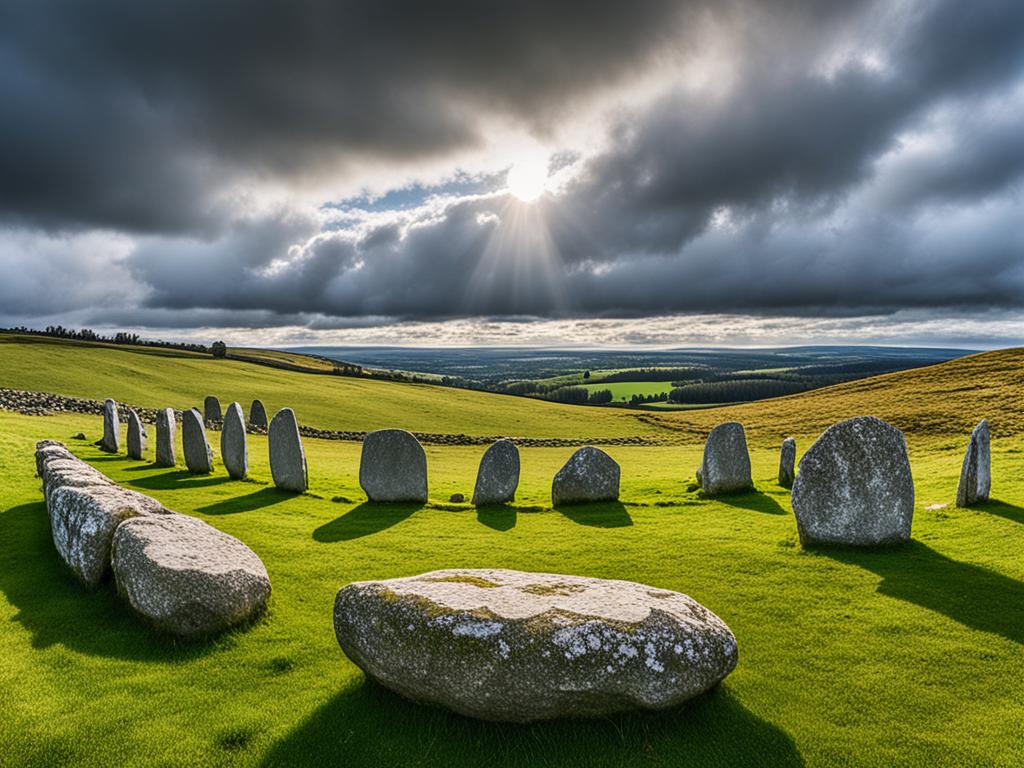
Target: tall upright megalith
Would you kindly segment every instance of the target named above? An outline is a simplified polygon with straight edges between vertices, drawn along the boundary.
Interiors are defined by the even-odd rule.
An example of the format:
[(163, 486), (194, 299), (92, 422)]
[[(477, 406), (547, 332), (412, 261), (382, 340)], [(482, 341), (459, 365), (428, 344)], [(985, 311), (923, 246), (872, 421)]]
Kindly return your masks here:
[(248, 466), (247, 441), (245, 425), (242, 409), (239, 403), (233, 401), (228, 407), (225, 413), (221, 435), (221, 458), (229, 475), (235, 479), (243, 479), (247, 476)]
[(267, 414), (263, 402), (258, 399), (254, 399), (251, 404), (249, 422), (250, 425), (264, 428), (267, 428), (268, 424)]
[(796, 440), (792, 437), (786, 437), (783, 442), (780, 451), (780, 460), (778, 474), (778, 484), (786, 488), (791, 488), (795, 479)]
[(198, 409), (193, 408), (183, 412), (182, 427), (182, 440), (185, 463), (189, 472), (193, 474), (208, 474), (212, 472), (212, 451), (207, 440), (203, 418)]
[(750, 460), (743, 426), (737, 422), (728, 422), (719, 425), (710, 432), (706, 440), (699, 476), (703, 492), (708, 495), (743, 492), (753, 488)]
[(277, 488), (301, 493), (308, 489), (308, 476), (306, 459), (296, 417), (292, 408), (282, 408), (271, 420), (268, 430), (269, 453), (272, 476)]
[(479, 465), (472, 503), (477, 506), (504, 504), (514, 501), (520, 474), (520, 459), (518, 449), (511, 440), (503, 439), (491, 445), (484, 454)]
[(957, 491), (956, 503), (957, 507), (966, 507), (989, 500), (991, 488), (990, 452), (990, 434), (988, 420), (984, 419), (973, 429), (963, 463)]
[(369, 500), (376, 502), (427, 502), (428, 495), (426, 454), (418, 441), (410, 432), (398, 429), (384, 429), (369, 433), (363, 440), (360, 462), (359, 481)]
[(120, 431), (120, 423), (117, 404), (113, 399), (108, 398), (104, 401), (103, 412), (103, 435), (100, 445), (101, 450), (112, 453), (117, 453), (119, 449)]
[(176, 423), (174, 410), (170, 408), (165, 408), (158, 411), (156, 417), (156, 453), (155, 464), (160, 467), (174, 467), (176, 463), (176, 451), (175, 447), (176, 437)]
[(205, 398), (204, 403), (204, 410), (203, 417), (206, 422), (218, 422), (222, 420), (222, 414), (220, 402), (217, 397), (210, 395)]
[(556, 474), (552, 483), (552, 500), (553, 506), (586, 502), (613, 501), (618, 500), (621, 470), (617, 462), (602, 450), (592, 446), (584, 446), (576, 451)]
[(135, 460), (143, 460), (146, 446), (146, 434), (145, 429), (135, 410), (129, 409), (128, 416), (127, 439), (127, 452), (129, 457)]

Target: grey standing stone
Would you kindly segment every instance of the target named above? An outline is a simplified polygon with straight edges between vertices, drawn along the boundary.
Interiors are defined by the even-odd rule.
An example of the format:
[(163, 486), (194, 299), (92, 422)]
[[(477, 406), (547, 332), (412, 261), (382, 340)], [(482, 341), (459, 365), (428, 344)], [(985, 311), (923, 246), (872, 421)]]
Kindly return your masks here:
[(597, 717), (632, 709), (661, 709), (678, 705), (716, 686), (737, 664), (737, 641), (727, 625), (714, 613), (687, 595), (632, 582), (505, 570), (441, 570), (413, 577), (352, 583), (339, 589), (333, 609), (337, 641), (348, 658), (381, 684), (415, 701), (442, 706), (467, 716), (496, 721), (528, 722), (561, 717)]
[(104, 401), (103, 414), (103, 436), (100, 445), (101, 450), (112, 453), (117, 453), (119, 449), (120, 429), (120, 423), (117, 404), (114, 400), (109, 398)]
[(618, 500), (621, 468), (606, 452), (591, 446), (585, 446), (576, 451), (554, 477), (552, 485), (552, 502), (554, 506), (573, 503)]
[(227, 409), (224, 420), (221, 435), (221, 458), (229, 475), (235, 479), (245, 479), (248, 469), (247, 439), (243, 412), (239, 403), (232, 402)]
[(361, 486), (370, 501), (381, 502), (426, 502), (428, 497), (426, 456), (423, 448), (413, 435), (405, 430), (385, 429), (369, 433), (362, 442), (359, 478)]
[(210, 395), (205, 398), (204, 403), (204, 408), (203, 417), (206, 422), (218, 422), (222, 420), (222, 414), (220, 402), (217, 397)]
[(198, 409), (194, 408), (183, 412), (182, 427), (182, 441), (185, 463), (189, 472), (193, 474), (208, 474), (212, 472), (212, 452), (207, 439), (203, 419)]
[(874, 417), (858, 417), (832, 426), (818, 438), (801, 459), (792, 492), (792, 505), (801, 542), (805, 545), (828, 544), (863, 546), (893, 544), (907, 541), (910, 537), (914, 503), (914, 488), (904, 435), (899, 430)]
[(699, 478), (704, 494), (713, 495), (747, 491), (753, 488), (750, 460), (743, 426), (737, 422), (729, 422), (718, 425), (710, 432), (705, 443)]
[(977, 503), (984, 502), (989, 499), (991, 488), (990, 449), (990, 432), (987, 420), (983, 419), (974, 429), (963, 461), (961, 473), (957, 490), (956, 503), (957, 507), (967, 507)]
[(128, 415), (127, 440), (127, 452), (129, 457), (135, 460), (143, 460), (146, 447), (146, 433), (145, 428), (134, 409), (130, 409)]
[(795, 470), (796, 442), (795, 438), (789, 437), (784, 439), (780, 452), (780, 461), (778, 475), (778, 481), (780, 485), (787, 488), (791, 488), (795, 479)]
[(282, 408), (271, 420), (268, 430), (269, 451), (271, 470), (274, 482), (278, 488), (298, 492), (305, 492), (308, 488), (308, 479), (306, 459), (294, 411), (290, 408)]
[(174, 467), (176, 463), (176, 423), (174, 410), (170, 408), (165, 408), (158, 411), (156, 417), (156, 465), (162, 467)]
[(503, 439), (491, 445), (484, 454), (479, 466), (472, 502), (475, 506), (480, 506), (509, 503), (514, 501), (520, 475), (520, 459), (518, 449), (511, 440)]
[(249, 424), (255, 426), (267, 428), (268, 424), (267, 415), (264, 405), (260, 399), (254, 399), (251, 405), (250, 412)]

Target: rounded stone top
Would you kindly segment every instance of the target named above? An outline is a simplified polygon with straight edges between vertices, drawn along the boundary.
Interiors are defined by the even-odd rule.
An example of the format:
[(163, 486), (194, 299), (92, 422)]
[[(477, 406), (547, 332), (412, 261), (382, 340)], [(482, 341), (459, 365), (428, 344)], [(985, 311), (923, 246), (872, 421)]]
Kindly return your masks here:
[(146, 558), (155, 565), (167, 570), (198, 571), (210, 574), (222, 574), (243, 570), (268, 578), (266, 568), (258, 556), (240, 540), (213, 527), (198, 519), (178, 514), (168, 514), (159, 516), (139, 516), (124, 522), (118, 528), (118, 541), (132, 540), (143, 548)]

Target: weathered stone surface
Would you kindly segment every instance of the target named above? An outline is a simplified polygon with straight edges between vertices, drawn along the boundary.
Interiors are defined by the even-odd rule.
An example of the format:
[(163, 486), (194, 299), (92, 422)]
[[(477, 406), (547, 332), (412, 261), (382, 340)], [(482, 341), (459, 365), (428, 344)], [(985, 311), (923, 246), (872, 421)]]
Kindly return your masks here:
[(176, 463), (176, 423), (174, 410), (170, 408), (164, 408), (156, 413), (156, 454), (155, 463), (161, 467), (174, 467)]
[(987, 420), (983, 419), (973, 430), (963, 462), (957, 490), (956, 503), (957, 507), (966, 507), (989, 500), (991, 488), (990, 452), (990, 432)]
[(736, 422), (729, 422), (718, 425), (710, 432), (705, 443), (703, 457), (699, 477), (703, 492), (708, 495), (712, 495), (741, 492), (749, 490), (753, 487), (750, 460), (743, 426)]
[(129, 457), (135, 460), (143, 460), (146, 447), (146, 432), (144, 427), (136, 412), (130, 408), (128, 415), (127, 440), (127, 452)]
[(778, 481), (780, 485), (787, 488), (791, 488), (795, 479), (795, 470), (796, 442), (795, 438), (789, 437), (784, 439), (780, 451), (780, 461), (778, 475)]
[(111, 485), (112, 481), (103, 474), (86, 463), (75, 457), (65, 458), (58, 456), (50, 456), (45, 459), (40, 474), (42, 481), (42, 490), (47, 500), (54, 489), (65, 486), (78, 487), (85, 487), (101, 485)]
[(482, 458), (478, 470), (472, 502), (477, 506), (481, 506), (510, 503), (514, 501), (520, 475), (520, 461), (518, 449), (511, 440), (504, 439), (496, 442), (487, 449)]
[(235, 479), (242, 479), (246, 477), (248, 470), (247, 439), (243, 411), (239, 403), (233, 401), (229, 406), (225, 414), (221, 435), (221, 458), (229, 475)]
[(196, 407), (183, 412), (182, 425), (182, 441), (185, 463), (189, 472), (195, 474), (208, 474), (212, 472), (212, 451), (207, 440), (202, 416)]
[(254, 426), (266, 428), (268, 425), (267, 414), (264, 405), (260, 399), (254, 399), (251, 405), (249, 423)]
[(264, 609), (271, 590), (268, 574), (260, 558), (241, 541), (220, 531), (197, 519), (176, 514), (136, 517), (118, 525), (113, 538), (112, 566), (119, 592), (137, 612), (163, 631), (186, 637), (210, 634), (251, 619)]
[(585, 446), (576, 451), (554, 477), (552, 485), (552, 501), (554, 506), (573, 503), (618, 500), (621, 468), (610, 456), (600, 449), (590, 446)]
[(203, 415), (205, 422), (218, 422), (222, 420), (222, 414), (220, 402), (217, 397), (210, 395), (205, 398)]
[(426, 456), (422, 447), (413, 435), (403, 429), (385, 429), (369, 433), (362, 442), (359, 477), (360, 484), (370, 501), (381, 502), (426, 502), (428, 497)]
[(874, 417), (859, 417), (830, 426), (815, 442), (802, 457), (792, 493), (792, 503), (801, 542), (805, 545), (830, 544), (867, 546), (900, 543), (910, 539), (914, 502), (914, 488), (904, 435), (899, 430)]
[(688, 596), (632, 582), (504, 570), (443, 570), (408, 578), (347, 584), (336, 595), (334, 614), (336, 637), (345, 654), (371, 677), (400, 694), (417, 701), (443, 706), (465, 715), (491, 720), (525, 722), (560, 717), (598, 716), (631, 709), (657, 709), (675, 706), (715, 686), (737, 663), (737, 640), (721, 619)]
[(36, 465), (37, 475), (42, 477), (43, 473), (43, 464), (46, 459), (51, 457), (70, 458), (75, 458), (69, 449), (60, 442), (53, 440), (41, 440), (36, 443)]
[(117, 453), (119, 449), (120, 431), (120, 423), (117, 405), (115, 401), (109, 398), (104, 401), (103, 414), (103, 435), (100, 445), (101, 450), (113, 453)]
[(268, 430), (269, 455), (272, 474), (275, 485), (279, 488), (301, 493), (308, 489), (308, 479), (306, 459), (294, 411), (290, 408), (284, 408), (277, 412), (271, 421)]

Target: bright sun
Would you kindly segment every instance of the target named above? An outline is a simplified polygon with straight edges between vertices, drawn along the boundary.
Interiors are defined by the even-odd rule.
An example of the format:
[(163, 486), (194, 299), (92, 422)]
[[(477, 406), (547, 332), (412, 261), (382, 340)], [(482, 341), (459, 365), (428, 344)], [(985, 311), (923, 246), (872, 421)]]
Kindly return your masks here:
[(540, 158), (531, 158), (516, 161), (509, 170), (507, 176), (507, 190), (522, 202), (532, 202), (542, 195), (545, 190), (548, 178), (547, 160)]

